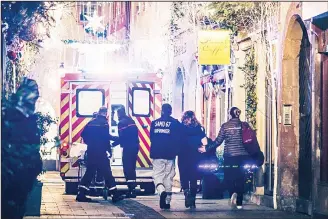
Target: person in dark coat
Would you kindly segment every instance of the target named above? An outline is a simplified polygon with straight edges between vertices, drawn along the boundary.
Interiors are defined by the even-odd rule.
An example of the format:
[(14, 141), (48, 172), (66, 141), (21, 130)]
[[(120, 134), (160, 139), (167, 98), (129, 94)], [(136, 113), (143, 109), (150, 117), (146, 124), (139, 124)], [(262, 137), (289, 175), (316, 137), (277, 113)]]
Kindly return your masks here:
[(12, 94), (8, 101), (5, 97), (2, 100), (1, 123), (1, 195), (1, 218), (20, 219), (24, 218), (27, 197), (32, 190), (37, 177), (42, 171), (42, 160), (40, 155), (41, 131), (38, 122), (39, 117), (35, 112), (36, 103), (39, 96), (39, 90), (36, 81), (28, 78), (24, 77), (21, 82), (19, 87), (16, 93)]
[(109, 191), (113, 195), (112, 200), (114, 203), (122, 199), (118, 194), (116, 186), (116, 183), (111, 171), (110, 162), (107, 156), (107, 152), (110, 146), (110, 140), (116, 141), (117, 139), (109, 134), (109, 127), (107, 119), (107, 107), (101, 107), (98, 113), (97, 118), (90, 121), (83, 130), (81, 135), (88, 148), (87, 147), (88, 155), (87, 168), (79, 186), (79, 191), (76, 200), (80, 202), (89, 202), (92, 200), (86, 197), (86, 193), (89, 189), (89, 186), (98, 169), (103, 177), (105, 178), (105, 184)]
[(131, 117), (127, 116), (124, 108), (119, 108), (117, 111), (119, 121), (118, 126), (119, 139), (118, 142), (114, 142), (113, 146), (119, 144), (123, 149), (123, 158), (122, 156), (124, 175), (128, 185), (129, 190), (126, 197), (132, 198), (136, 198), (136, 193), (135, 189), (136, 185), (136, 166), (137, 158), (139, 150), (139, 144), (138, 129), (135, 122)]
[[(98, 186), (102, 185), (104, 179), (102, 175), (101, 176), (101, 172), (99, 168), (98, 168), (96, 172), (96, 177), (95, 184)], [(96, 119), (98, 114), (98, 112), (94, 112), (92, 118), (92, 120)]]
[(181, 134), (183, 130), (181, 123), (175, 118), (171, 117), (172, 111), (171, 105), (167, 104), (162, 104), (162, 114), (160, 118), (156, 120), (151, 123), (150, 134), (151, 147), (150, 150), (150, 158), (154, 159), (152, 160), (153, 168), (153, 176), (155, 185), (159, 195), (160, 195), (160, 209), (170, 209), (170, 205), (172, 193), (173, 179), (175, 175), (175, 159), (178, 154), (181, 143)]
[(231, 118), (228, 122), (224, 123), (221, 127), (218, 135), (213, 144), (209, 144), (207, 147), (203, 147), (198, 150), (203, 153), (219, 146), (225, 141), (224, 154), (224, 163), (225, 167), (224, 172), (224, 180), (226, 184), (229, 188), (229, 193), (231, 197), (230, 202), (233, 208), (237, 205), (237, 209), (242, 209), (242, 205), (244, 189), (245, 181), (245, 174), (244, 165), (248, 163), (250, 159), (249, 155), (244, 146), (242, 140), (242, 124), (240, 120), (240, 116), (241, 112), (237, 107), (232, 107), (230, 111)]
[[(202, 140), (205, 141), (207, 140), (204, 128), (202, 127), (200, 123), (197, 119), (193, 111), (186, 111), (183, 115), (181, 121), (185, 129), (184, 136), (185, 139), (183, 145), (181, 145), (181, 150), (178, 156), (178, 163), (182, 188), (184, 192), (185, 198), (185, 204), (186, 208), (196, 208), (195, 202), (197, 190), (197, 181), (200, 177), (200, 174), (198, 170), (198, 165), (202, 155), (198, 152), (198, 148), (203, 145)], [(206, 144), (206, 142), (203, 143)]]

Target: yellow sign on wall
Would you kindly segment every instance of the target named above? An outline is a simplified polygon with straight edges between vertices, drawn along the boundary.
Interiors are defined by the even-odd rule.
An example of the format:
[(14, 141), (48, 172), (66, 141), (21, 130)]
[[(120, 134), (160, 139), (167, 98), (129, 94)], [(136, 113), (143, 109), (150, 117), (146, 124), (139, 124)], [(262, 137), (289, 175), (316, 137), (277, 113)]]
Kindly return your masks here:
[(229, 65), (230, 63), (230, 31), (224, 30), (203, 30), (205, 31), (200, 31), (198, 37), (198, 59), (200, 65)]

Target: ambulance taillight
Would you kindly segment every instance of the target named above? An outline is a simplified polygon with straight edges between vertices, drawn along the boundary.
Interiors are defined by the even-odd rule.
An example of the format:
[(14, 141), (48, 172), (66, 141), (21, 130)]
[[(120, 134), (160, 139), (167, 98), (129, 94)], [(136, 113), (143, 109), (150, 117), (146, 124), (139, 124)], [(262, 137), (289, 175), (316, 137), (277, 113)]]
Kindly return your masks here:
[(61, 155), (65, 156), (65, 158), (68, 154), (69, 145), (65, 142), (62, 144), (61, 151)]

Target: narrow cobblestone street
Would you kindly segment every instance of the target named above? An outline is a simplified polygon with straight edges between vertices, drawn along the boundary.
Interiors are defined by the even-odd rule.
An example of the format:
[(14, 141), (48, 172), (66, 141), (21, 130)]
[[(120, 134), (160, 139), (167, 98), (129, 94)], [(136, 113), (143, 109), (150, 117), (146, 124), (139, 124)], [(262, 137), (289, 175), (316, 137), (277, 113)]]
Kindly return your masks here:
[(64, 184), (60, 178), (58, 172), (47, 172), (42, 177), (43, 185), (42, 194), (41, 217), (25, 217), (25, 219), (40, 218), (127, 218), (213, 218), (262, 218), (311, 218), (306, 215), (282, 212), (266, 207), (253, 204), (245, 204), (244, 210), (231, 210), (226, 199), (222, 200), (204, 200), (199, 196), (197, 199), (197, 209), (193, 211), (184, 208), (184, 198), (177, 188), (174, 189), (173, 199), (171, 205), (171, 210), (160, 210), (158, 202), (158, 198), (156, 195), (150, 196), (138, 196), (137, 199), (127, 199), (117, 204), (113, 205), (110, 201), (106, 201), (101, 197), (93, 197), (94, 203), (79, 203), (75, 201), (75, 195), (64, 195)]

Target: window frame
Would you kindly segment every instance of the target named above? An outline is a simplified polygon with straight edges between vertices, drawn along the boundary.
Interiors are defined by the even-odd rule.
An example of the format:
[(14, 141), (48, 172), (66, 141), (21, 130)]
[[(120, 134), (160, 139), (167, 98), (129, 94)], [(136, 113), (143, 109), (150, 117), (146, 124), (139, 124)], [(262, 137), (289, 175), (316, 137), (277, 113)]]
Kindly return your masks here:
[[(91, 8), (90, 14), (85, 14), (84, 11), (85, 7), (89, 7), (87, 6), (87, 2), (77, 2), (77, 16), (78, 22), (81, 26), (82, 25), (88, 22), (87, 19), (83, 20), (81, 20), (81, 15), (87, 15), (92, 17), (95, 11), (96, 12), (98, 16), (103, 16), (103, 9), (102, 5), (97, 4), (97, 2), (90, 2), (91, 4)], [(93, 11), (92, 8), (92, 7), (94, 7)]]
[(105, 90), (103, 89), (95, 89), (81, 88), (77, 88), (75, 92), (76, 92), (76, 116), (80, 118), (91, 118), (93, 117), (92, 113), (91, 115), (81, 115), (79, 112), (79, 93), (84, 91), (95, 92), (101, 92), (102, 94), (102, 106), (106, 105), (105, 104)]
[[(149, 88), (143, 88), (137, 87), (133, 87), (131, 91), (132, 103), (132, 107), (131, 112), (132, 110), (132, 116), (137, 117), (150, 117), (151, 115), (151, 89)], [(134, 91), (136, 91), (137, 90), (148, 91), (149, 95), (148, 104), (149, 102), (148, 114), (136, 114), (134, 111)]]

